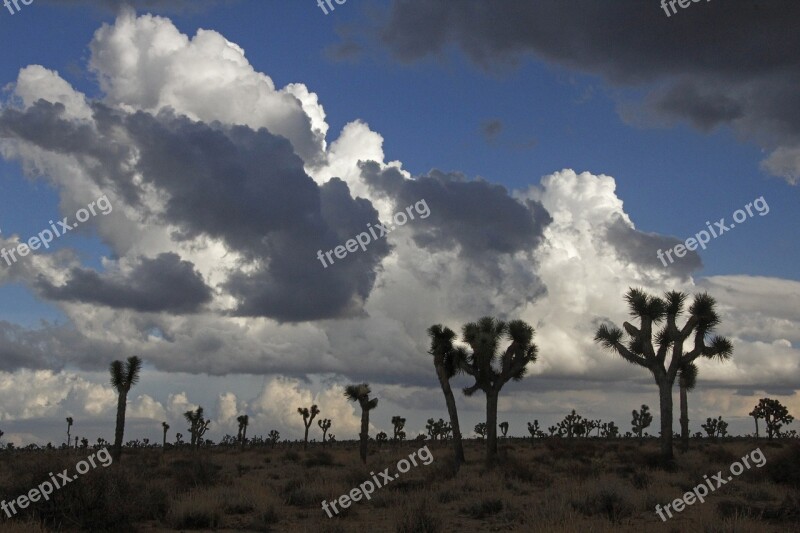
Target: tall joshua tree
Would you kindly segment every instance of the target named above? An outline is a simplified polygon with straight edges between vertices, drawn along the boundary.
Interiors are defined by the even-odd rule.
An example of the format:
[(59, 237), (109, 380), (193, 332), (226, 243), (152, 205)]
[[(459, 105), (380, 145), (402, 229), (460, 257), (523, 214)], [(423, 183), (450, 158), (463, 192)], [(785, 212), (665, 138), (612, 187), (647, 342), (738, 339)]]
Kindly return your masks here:
[[(719, 323), (715, 300), (706, 293), (695, 295), (693, 303), (689, 308), (689, 316), (683, 327), (679, 328), (677, 321), (683, 314), (687, 294), (677, 291), (666, 292), (663, 299), (646, 294), (642, 289), (630, 288), (625, 297), (632, 317), (640, 322), (638, 328), (626, 321), (623, 326), (630, 338), (627, 346), (622, 343), (624, 332), (614, 325), (600, 325), (594, 339), (604, 347), (613, 350), (628, 362), (647, 368), (653, 375), (659, 390), (661, 429), (661, 456), (664, 461), (671, 461), (673, 457), (673, 406), (672, 389), (679, 370), (699, 357), (729, 359), (733, 351), (732, 344), (725, 338), (716, 335), (709, 339), (710, 344), (706, 344), (707, 337)], [(687, 340), (694, 346), (688, 351), (684, 351), (684, 344)], [(656, 333), (652, 329), (663, 322), (663, 326)]]
[(206, 420), (204, 416), (204, 411), (201, 405), (194, 411), (190, 410), (184, 413), (184, 417), (190, 424), (191, 445), (194, 449), (202, 445), (202, 438), (209, 428), (210, 424), (210, 420)]
[(70, 445), (71, 437), (70, 438), (71, 427), (73, 424), (73, 418), (71, 417), (66, 417), (67, 426), (67, 447), (71, 446)]
[(162, 445), (162, 449), (166, 450), (166, 444), (167, 432), (170, 427), (165, 420), (162, 423), (163, 434)]
[(438, 324), (429, 327), (427, 331), (430, 338), (430, 345), (429, 354), (433, 356), (433, 361), (437, 376), (444, 395), (453, 433), (453, 444), (455, 468), (457, 471), (465, 459), (456, 404), (449, 380), (462, 368), (465, 354), (463, 350), (454, 349), (453, 340), (457, 335), (448, 328)]
[(370, 399), (371, 389), (367, 383), (348, 385), (345, 389), (344, 395), (348, 400), (356, 402), (360, 405), (362, 412), (361, 418), (360, 445), (360, 457), (365, 464), (367, 459), (367, 454), (369, 419), (369, 412), (377, 406), (378, 402), (377, 398)]
[(320, 413), (319, 407), (316, 404), (312, 405), (310, 410), (307, 408), (298, 408), (298, 413), (302, 415), (305, 428), (304, 443), (304, 450), (307, 449), (309, 429), (316, 415)]
[(246, 441), (246, 435), (247, 427), (249, 423), (249, 416), (245, 414), (237, 417), (238, 427), (238, 440), (242, 450)]
[[(486, 395), (487, 463), (491, 465), (497, 454), (497, 408), (499, 392), (509, 380), (519, 381), (525, 376), (528, 364), (537, 361), (537, 347), (532, 341), (535, 332), (533, 327), (521, 320), (506, 322), (490, 317), (483, 317), (478, 322), (465, 324), (462, 330), (464, 342), (471, 348), (470, 352), (463, 351), (462, 369), (476, 380), (472, 386), (464, 388), (464, 394), (468, 396), (481, 389)], [(510, 342), (506, 349), (500, 353), (499, 343), (506, 337)]]
[(681, 442), (681, 451), (685, 452), (688, 451), (689, 441), (688, 397), (688, 392), (694, 389), (696, 385), (698, 369), (695, 363), (685, 363), (680, 368), (678, 374), (679, 388), (680, 410)]
[(332, 424), (331, 420), (329, 419), (321, 419), (323, 420), (318, 420), (318, 425), (323, 432), (323, 442), (322, 440), (323, 447), (326, 443), (326, 435)]
[(405, 439), (406, 434), (403, 430), (406, 422), (405, 418), (398, 415), (392, 417), (391, 422), (393, 426), (393, 442), (399, 442)]
[(124, 433), (125, 416), (127, 403), (127, 396), (130, 390), (138, 381), (142, 363), (141, 359), (137, 356), (132, 356), (127, 359), (126, 364), (118, 360), (111, 363), (109, 368), (111, 385), (118, 391), (118, 401), (115, 434), (115, 440), (112, 452), (113, 460), (119, 462)]

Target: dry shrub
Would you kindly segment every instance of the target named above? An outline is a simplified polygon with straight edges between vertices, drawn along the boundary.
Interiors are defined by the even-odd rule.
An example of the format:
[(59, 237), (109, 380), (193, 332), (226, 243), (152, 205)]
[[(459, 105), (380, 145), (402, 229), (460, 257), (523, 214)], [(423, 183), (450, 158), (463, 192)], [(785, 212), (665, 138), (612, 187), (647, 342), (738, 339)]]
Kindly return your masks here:
[(438, 517), (435, 512), (430, 509), (428, 502), (424, 499), (420, 499), (409, 503), (407, 502), (403, 504), (397, 517), (397, 524), (396, 529), (397, 533), (438, 533), (441, 529), (441, 521)]
[(222, 518), (221, 508), (223, 504), (218, 493), (204, 490), (195, 490), (181, 496), (178, 500), (173, 503), (166, 518), (168, 524), (177, 529), (202, 529), (215, 528), (219, 526)]
[(769, 458), (766, 465), (762, 467), (766, 472), (767, 476), (775, 483), (784, 484), (788, 485), (796, 489), (800, 489), (800, 444), (794, 443), (774, 456)]
[(500, 513), (503, 509), (503, 502), (499, 499), (485, 499), (478, 502), (474, 503), (461, 509), (460, 512), (472, 518), (481, 520), (487, 517)]
[(587, 517), (602, 516), (613, 523), (618, 524), (624, 519), (633, 515), (634, 507), (632, 503), (626, 498), (616, 492), (613, 488), (607, 487), (594, 491), (589, 494), (582, 500), (573, 501), (571, 506)]

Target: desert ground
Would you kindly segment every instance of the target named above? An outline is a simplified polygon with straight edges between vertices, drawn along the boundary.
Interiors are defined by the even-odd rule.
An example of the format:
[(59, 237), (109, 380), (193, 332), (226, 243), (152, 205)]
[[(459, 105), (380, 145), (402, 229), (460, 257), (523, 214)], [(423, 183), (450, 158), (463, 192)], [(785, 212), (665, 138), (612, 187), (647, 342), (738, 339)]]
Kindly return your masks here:
[[(688, 453), (677, 453), (673, 468), (658, 466), (658, 441), (548, 438), (537, 441), (501, 438), (499, 464), (488, 470), (484, 463), (484, 441), (465, 440), (467, 463), (455, 474), (448, 442), (406, 442), (371, 446), (366, 466), (358, 459), (358, 442), (313, 443), (304, 451), (301, 443), (279, 443), (274, 447), (240, 448), (167, 449), (153, 448), (125, 449), (121, 461), (106, 468), (96, 468), (10, 519), (4, 516), (0, 526), (3, 532), (78, 531), (210, 531), (383, 532), (518, 531), (551, 532), (659, 531), (672, 532), (791, 532), (800, 529), (800, 445), (795, 441), (731, 439), (716, 443), (707, 439), (693, 440)], [(72, 468), (92, 450), (4, 451), (0, 456), (0, 491), (5, 500), (13, 499), (50, 478), (50, 473)], [(656, 514), (654, 506), (668, 504), (719, 471), (727, 472), (731, 464), (759, 448), (767, 459), (762, 468), (752, 467), (664, 523)], [(383, 487), (375, 489), (369, 500), (356, 501), (329, 519), (320, 503), (337, 499), (385, 469), (395, 472), (396, 463), (426, 444), (433, 458), (426, 467), (420, 462)]]

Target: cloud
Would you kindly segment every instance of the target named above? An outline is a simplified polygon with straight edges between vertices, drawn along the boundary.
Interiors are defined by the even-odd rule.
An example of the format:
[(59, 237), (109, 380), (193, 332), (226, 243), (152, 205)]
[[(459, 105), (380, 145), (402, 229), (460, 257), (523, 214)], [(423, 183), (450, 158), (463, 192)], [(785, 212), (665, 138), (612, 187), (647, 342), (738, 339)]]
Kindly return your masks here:
[(669, 18), (657, 5), (644, 5), (636, 0), (623, 0), (603, 4), (590, 0), (579, 0), (567, 4), (553, 0), (502, 5), (486, 0), (452, 3), (421, 0), (394, 0), (388, 13), (374, 33), (395, 59), (406, 63), (441, 54), (454, 44), (482, 69), (512, 68), (527, 56), (606, 78), (613, 85), (640, 88), (646, 93), (640, 113), (648, 120), (685, 120), (704, 132), (726, 124), (744, 137), (774, 151), (764, 168), (796, 184), (800, 169), (797, 158), (782, 155), (800, 148), (800, 64), (798, 58), (800, 39), (793, 23), (800, 14), (800, 5), (774, 0), (728, 4), (702, 2)]

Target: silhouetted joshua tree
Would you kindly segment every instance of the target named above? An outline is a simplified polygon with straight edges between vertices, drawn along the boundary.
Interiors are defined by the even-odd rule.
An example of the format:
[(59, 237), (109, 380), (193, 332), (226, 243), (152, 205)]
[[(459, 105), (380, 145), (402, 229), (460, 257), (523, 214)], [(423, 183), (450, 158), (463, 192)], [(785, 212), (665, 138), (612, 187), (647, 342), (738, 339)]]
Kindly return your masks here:
[(775, 399), (762, 398), (750, 414), (756, 421), (756, 431), (758, 437), (758, 419), (761, 418), (765, 419), (766, 426), (769, 440), (772, 440), (774, 436), (781, 437), (780, 429), (785, 424), (793, 423), (794, 417), (788, 413), (788, 409)]
[(601, 429), (601, 436), (605, 438), (617, 438), (619, 435), (619, 429), (613, 421), (611, 422), (602, 424)]
[(381, 431), (376, 435), (375, 439), (378, 445), (380, 446), (388, 441), (388, 436), (385, 432)]
[(560, 436), (564, 436), (568, 438), (572, 438), (583, 435), (587, 432), (587, 421), (573, 409), (562, 421), (557, 424), (557, 431)]
[(450, 379), (460, 372), (464, 362), (464, 351), (455, 349), (453, 344), (456, 334), (450, 329), (439, 324), (428, 327), (427, 333), (430, 339), (430, 348), (428, 353), (433, 356), (433, 362), (438, 379), (444, 395), (453, 434), (453, 450), (455, 471), (459, 469), (461, 464), (465, 463), (465, 459), (456, 403), (450, 384)]
[(268, 435), (268, 440), (273, 448), (280, 438), (280, 436), (279, 432), (275, 430), (271, 430)]
[(688, 396), (688, 392), (695, 388), (698, 374), (698, 368), (695, 363), (684, 363), (679, 369), (678, 375), (679, 387), (680, 415), (680, 420), (681, 432), (680, 436), (681, 446), (681, 451), (685, 452), (688, 450), (689, 440)]
[(163, 421), (162, 424), (163, 433), (162, 444), (162, 449), (166, 450), (166, 441), (168, 429), (170, 428), (166, 421)]
[(640, 411), (632, 411), (632, 432), (638, 437), (640, 445), (642, 444), (643, 433), (645, 428), (649, 427), (653, 419), (652, 415), (649, 410), (649, 406), (645, 405), (642, 405)]
[(240, 445), (240, 449), (243, 449), (246, 442), (246, 434), (247, 428), (249, 424), (249, 416), (245, 414), (237, 417), (238, 427), (238, 431), (237, 438)]
[(481, 423), (476, 424), (474, 428), (475, 433), (482, 439), (484, 439), (486, 435), (487, 431), (487, 426), (485, 422), (481, 422)]
[(727, 429), (728, 425), (720, 415), (717, 419), (707, 418), (706, 424), (702, 424), (701, 426), (706, 432), (710, 439), (715, 440), (720, 437), (725, 437), (727, 434)]
[(391, 422), (393, 426), (393, 442), (399, 442), (405, 439), (406, 435), (403, 430), (407, 419), (399, 416), (392, 416)]
[[(537, 361), (537, 347), (532, 341), (535, 332), (533, 327), (521, 320), (506, 322), (490, 317), (484, 317), (476, 322), (465, 324), (462, 329), (463, 340), (470, 348), (470, 353), (460, 348), (458, 358), (464, 371), (476, 380), (472, 386), (464, 388), (464, 394), (469, 396), (482, 389), (486, 396), (487, 438), (486, 459), (488, 465), (492, 465), (497, 454), (497, 407), (499, 394), (503, 386), (510, 380), (519, 381), (525, 376), (528, 364)], [(510, 342), (506, 349), (500, 353), (499, 342), (506, 337)]]
[(127, 402), (127, 396), (130, 390), (138, 381), (142, 363), (141, 359), (137, 356), (130, 356), (125, 363), (117, 360), (112, 362), (109, 368), (111, 385), (115, 388), (118, 393), (118, 399), (114, 445), (112, 451), (113, 462), (118, 463), (120, 459), (124, 433), (125, 417)]
[(320, 411), (315, 403), (313, 406), (312, 404), (310, 412), (308, 408), (298, 408), (297, 410), (299, 414), (301, 414), (305, 428), (304, 440), (304, 444), (303, 449), (307, 449), (309, 429), (311, 425), (313, 420)]
[(367, 455), (369, 420), (369, 412), (378, 405), (378, 399), (374, 398), (370, 399), (371, 389), (367, 383), (348, 385), (345, 389), (344, 395), (348, 400), (356, 402), (360, 405), (362, 412), (361, 416), (360, 447), (360, 456), (363, 462), (366, 463)]
[(509, 426), (509, 423), (506, 421), (499, 423), (499, 427), (504, 438), (506, 437)]
[(208, 431), (210, 424), (210, 420), (206, 420), (204, 416), (204, 409), (200, 406), (194, 411), (190, 410), (184, 413), (184, 418), (191, 424), (189, 429), (191, 437), (191, 445), (194, 449), (200, 447), (203, 443), (203, 435)]
[(326, 437), (327, 433), (330, 428), (332, 423), (330, 419), (321, 419), (323, 420), (318, 420), (318, 425), (321, 429), (323, 432), (323, 442), (322, 440), (323, 447), (326, 443)]
[(71, 439), (70, 435), (71, 429), (72, 424), (73, 426), (73, 418), (71, 417), (66, 417), (67, 426), (67, 438), (66, 442), (68, 448), (70, 445)]
[(528, 422), (527, 425), (529, 432), (531, 434), (532, 444), (537, 438), (541, 438), (545, 436), (545, 433), (541, 429), (539, 425), (538, 419), (532, 423)]
[[(677, 320), (683, 313), (687, 294), (676, 291), (666, 292), (663, 298), (648, 295), (643, 290), (630, 288), (625, 297), (632, 317), (639, 320), (640, 324), (638, 328), (627, 322), (622, 325), (630, 338), (627, 347), (621, 343), (625, 333), (615, 326), (600, 325), (594, 339), (604, 347), (613, 350), (628, 362), (647, 368), (653, 375), (659, 389), (661, 428), (661, 456), (663, 461), (670, 461), (674, 458), (672, 449), (673, 433), (672, 427), (673, 413), (672, 387), (680, 369), (700, 357), (729, 359), (733, 351), (732, 344), (725, 338), (716, 335), (710, 339), (710, 344), (706, 345), (706, 338), (719, 324), (715, 300), (706, 293), (695, 295), (693, 303), (689, 308), (689, 317), (682, 328), (678, 327)], [(684, 343), (693, 336), (693, 348), (688, 351), (684, 351)], [(653, 327), (665, 321), (664, 327), (654, 333)]]

